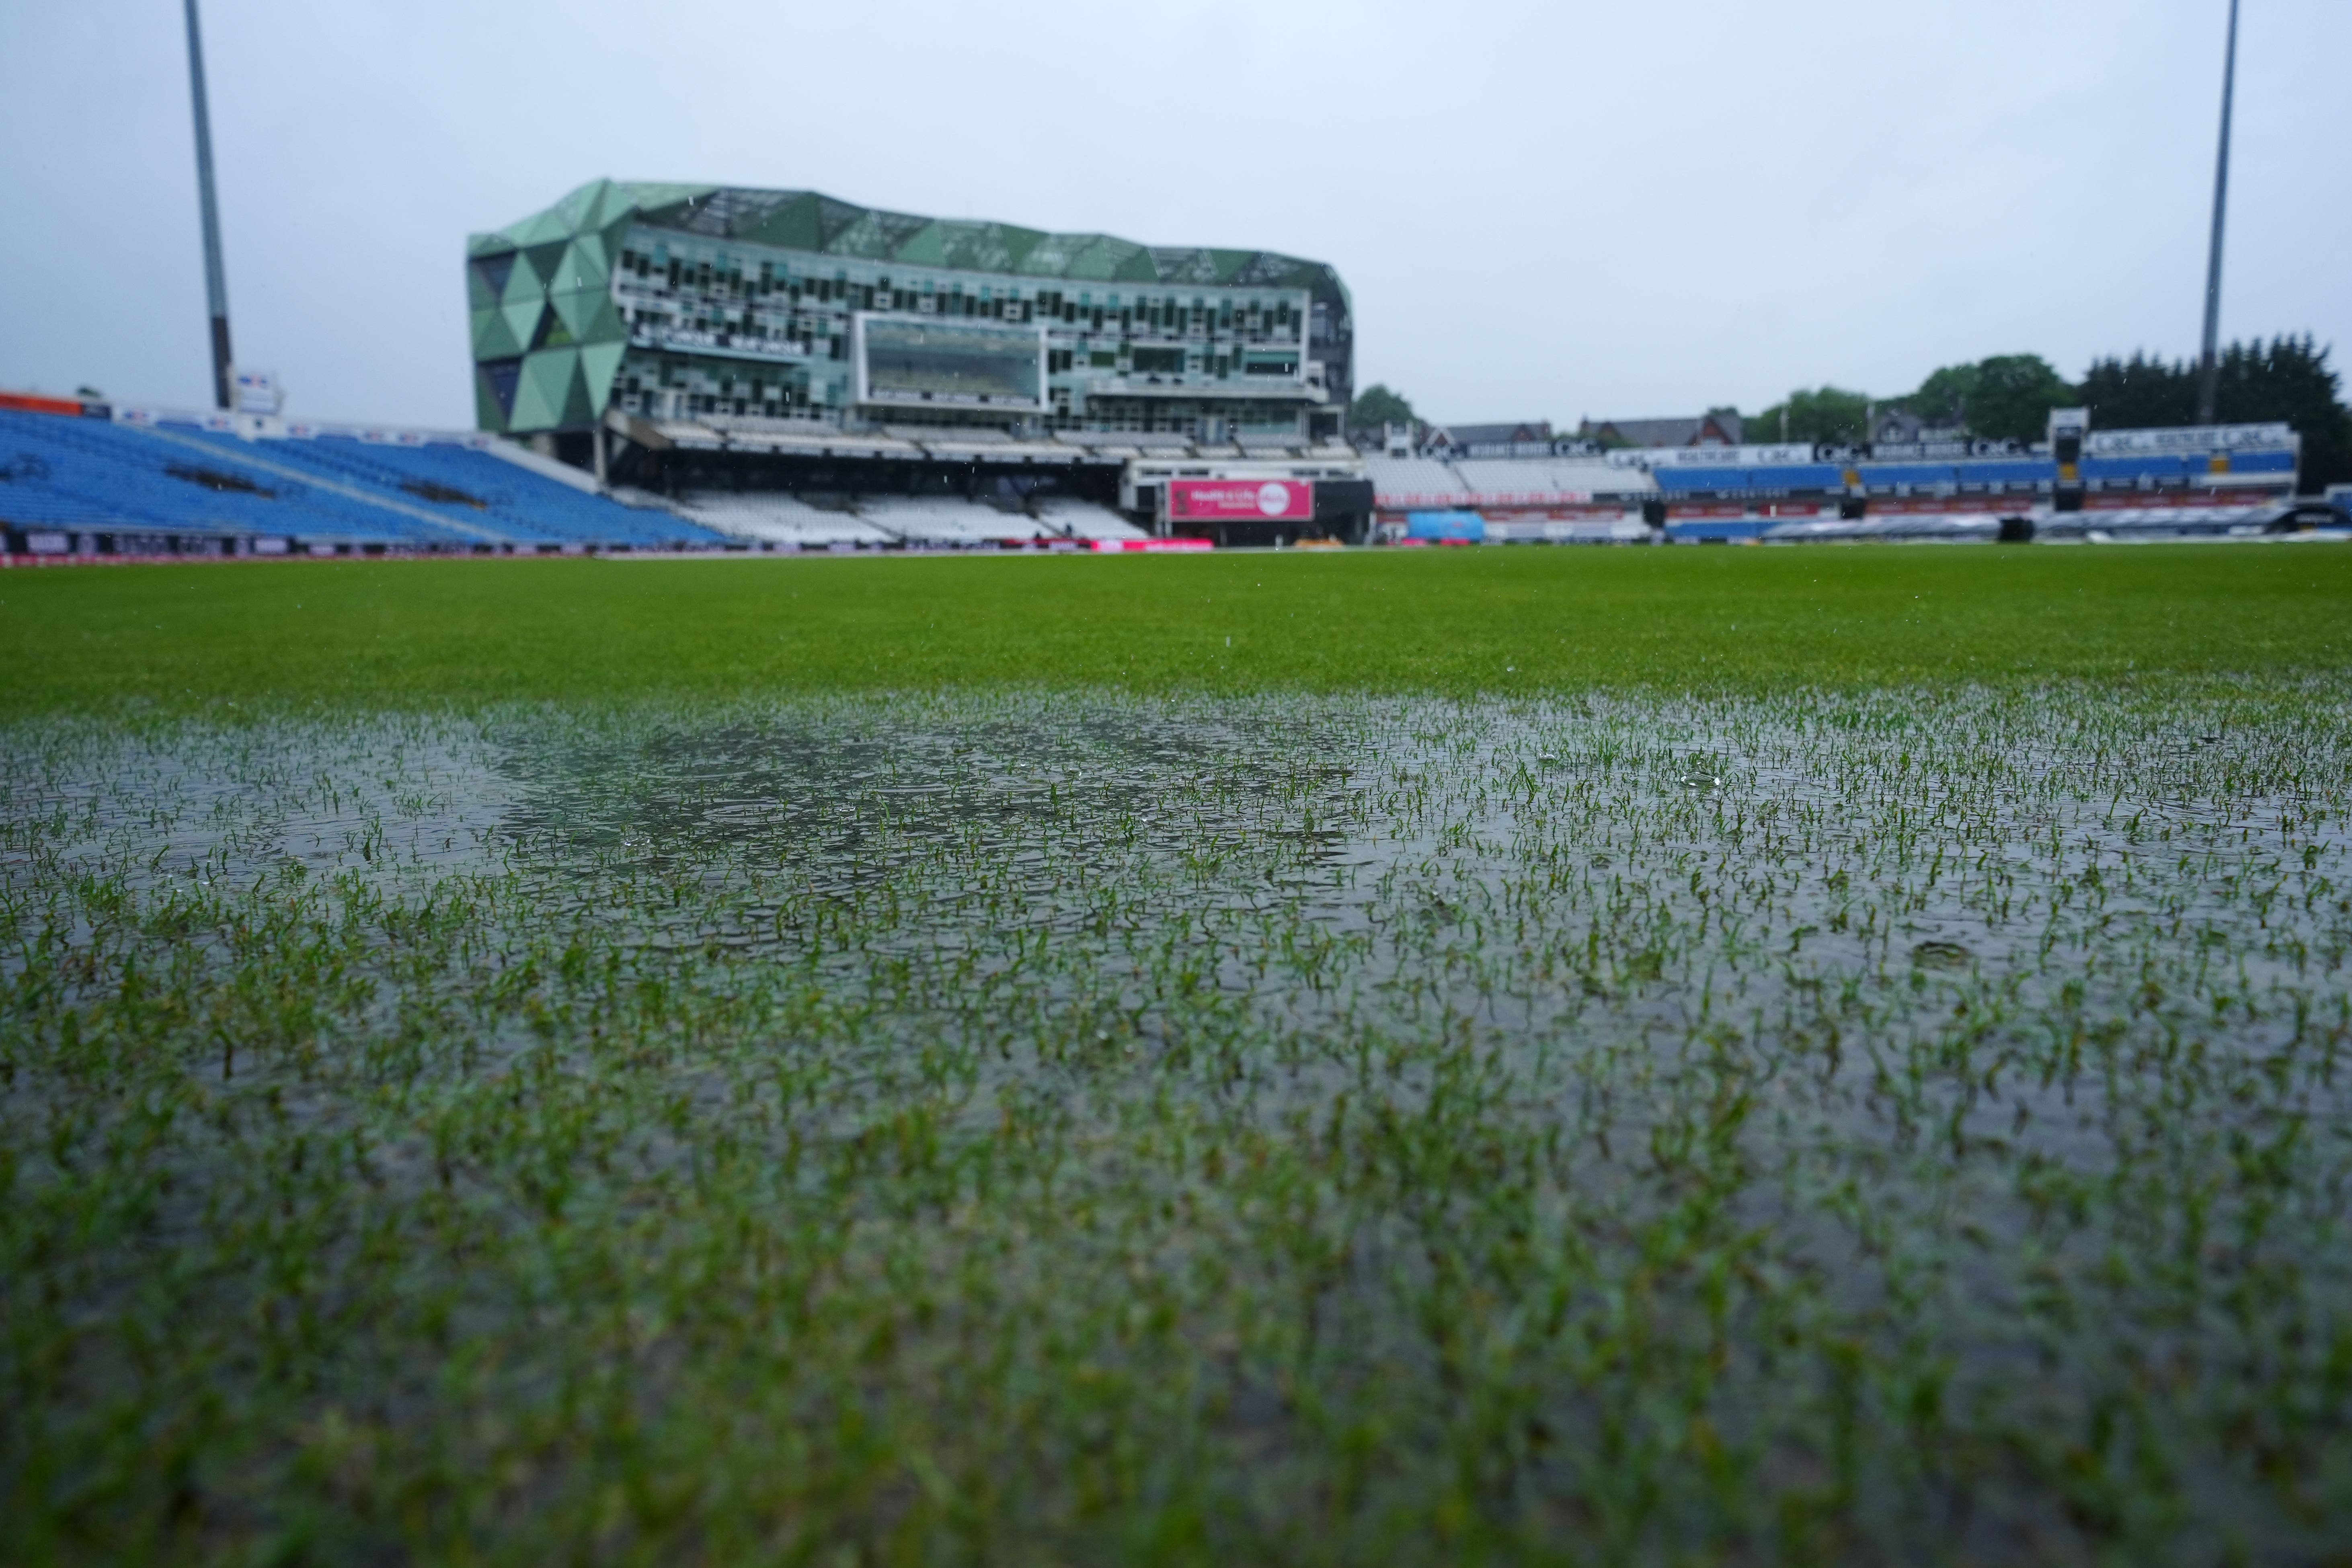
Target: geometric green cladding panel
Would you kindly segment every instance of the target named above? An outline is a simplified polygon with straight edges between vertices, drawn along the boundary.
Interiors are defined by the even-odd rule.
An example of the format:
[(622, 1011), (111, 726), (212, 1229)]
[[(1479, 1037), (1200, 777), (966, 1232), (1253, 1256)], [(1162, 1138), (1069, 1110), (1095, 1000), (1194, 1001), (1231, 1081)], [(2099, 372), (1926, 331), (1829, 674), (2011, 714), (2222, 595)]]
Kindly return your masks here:
[(487, 368), (478, 363), (474, 368), (474, 376), (477, 410), (477, 427), (485, 431), (503, 432), (506, 426), (505, 411), (499, 406), (488, 380)]
[(500, 434), (509, 429), (512, 408), (519, 384), (521, 361), (517, 357), (483, 363), (477, 365), (476, 381), (478, 422), (481, 428)]
[[(629, 184), (602, 179), (578, 188), (550, 208), (494, 233), (468, 236), (467, 284), (473, 358), (478, 367), (502, 364), (499, 386), (477, 375), (479, 427), (516, 433), (592, 426), (610, 403), (628, 330), (612, 293), (616, 258), (635, 216), (646, 208), (700, 199), (712, 186)], [(587, 346), (601, 351), (583, 360), (578, 352)]]
[(564, 320), (550, 303), (541, 307), (535, 326), (535, 331), (527, 346), (531, 349), (573, 346), (576, 342)]
[(622, 316), (620, 307), (608, 292), (597, 295), (595, 311), (587, 323), (586, 331), (581, 334), (583, 342), (625, 342), (628, 336), (628, 327)]
[(481, 258), (467, 267), (469, 303), (473, 309), (489, 308), (501, 303), (516, 258), (513, 252)]
[(488, 432), (503, 434), (507, 428), (505, 412), (499, 405), (488, 381), (487, 370), (477, 364), (476, 374), (477, 428)]
[(599, 342), (583, 347), (581, 352), (582, 375), (593, 418), (596, 412), (610, 406), (614, 382), (626, 350), (626, 343), (618, 341)]
[(547, 342), (582, 342), (587, 339), (589, 325), (603, 297), (584, 290), (567, 290), (551, 294), (549, 303), (552, 313), (562, 325), (560, 340), (551, 328)]
[(550, 303), (560, 319), (571, 342), (583, 343), (603, 340), (619, 341), (625, 336), (625, 328), (606, 286), (551, 294)]
[(503, 258), (512, 263), (506, 276), (499, 301), (509, 306), (543, 300), (546, 289), (545, 282), (537, 270), (530, 264), (525, 252), (516, 251)]
[(579, 351), (575, 348), (553, 348), (530, 353), (523, 359), (509, 425), (510, 431), (522, 432), (552, 430), (563, 426), (579, 371)]
[(559, 423), (563, 427), (576, 429), (593, 425), (597, 417), (597, 406), (590, 393), (585, 374), (584, 359), (585, 350), (576, 357), (572, 372), (567, 381), (565, 396)]
[(570, 246), (561, 241), (528, 247), (521, 253), (527, 265), (541, 287), (550, 289), (572, 286), (562, 281), (564, 256)]
[(471, 339), (474, 357), (477, 362), (509, 357), (520, 353), (523, 346), (509, 327), (502, 311), (495, 309), (478, 309), (471, 312)]
[(507, 335), (514, 345), (507, 353), (519, 354), (538, 345), (542, 321), (547, 313), (543, 296), (535, 296), (530, 300), (508, 305), (499, 313)]
[(611, 271), (603, 236), (584, 236), (574, 240), (565, 249), (550, 286), (552, 290), (608, 288)]

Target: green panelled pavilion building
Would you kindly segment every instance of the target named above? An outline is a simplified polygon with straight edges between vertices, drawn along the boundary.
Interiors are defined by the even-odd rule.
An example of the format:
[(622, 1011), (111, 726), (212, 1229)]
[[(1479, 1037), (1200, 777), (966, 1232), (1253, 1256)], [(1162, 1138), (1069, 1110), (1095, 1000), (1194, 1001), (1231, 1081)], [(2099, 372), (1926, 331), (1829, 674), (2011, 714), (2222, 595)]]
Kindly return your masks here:
[(588, 432), (617, 413), (646, 421), (806, 421), (833, 426), (977, 425), (1020, 430), (1172, 431), (1197, 438), (1337, 433), (1353, 385), (1349, 295), (1332, 267), (1264, 251), (1147, 247), (1104, 235), (1058, 235), (992, 222), (932, 219), (860, 207), (814, 193), (599, 180), (500, 231), (468, 237), (467, 274), (480, 428), (515, 436)]

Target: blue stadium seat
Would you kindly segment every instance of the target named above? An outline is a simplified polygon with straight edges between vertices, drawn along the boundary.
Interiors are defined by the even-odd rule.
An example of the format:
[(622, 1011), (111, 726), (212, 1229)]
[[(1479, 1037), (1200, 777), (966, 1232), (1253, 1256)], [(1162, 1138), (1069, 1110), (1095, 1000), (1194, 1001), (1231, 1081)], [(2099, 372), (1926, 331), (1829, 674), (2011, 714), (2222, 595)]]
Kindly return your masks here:
[(1824, 491), (1843, 489), (1844, 484), (1843, 471), (1834, 464), (1797, 464), (1750, 469), (1749, 483), (1756, 489), (1792, 491)]
[(2145, 478), (2157, 485), (2179, 485), (2190, 474), (2202, 468), (2201, 460), (2186, 464), (2179, 456), (2173, 454), (2127, 454), (2104, 457), (2085, 457), (2081, 466), (2082, 477), (2087, 480), (2132, 483)]
[(666, 511), (630, 508), (455, 441), (404, 447), (335, 437), (251, 442), (187, 425), (150, 428), (96, 418), (0, 409), (0, 521), (16, 528), (205, 536), (275, 536), (343, 545), (463, 548), (504, 545), (531, 548), (577, 544), (648, 548), (718, 542), (721, 536)]
[[(402, 509), (436, 511), (461, 530), (485, 531), (515, 544), (573, 543), (654, 548), (671, 544), (717, 542), (721, 536), (666, 511), (630, 508), (532, 471), (488, 452), (447, 441), (408, 446), (330, 436), (258, 443), (252, 448), (268, 460), (381, 495)], [(207, 433), (205, 439), (231, 448), (246, 445), (233, 437)]]
[(1752, 487), (1748, 470), (1710, 467), (1688, 468), (1663, 467), (1653, 471), (1660, 489), (1665, 495), (1743, 493)]
[(437, 540), (456, 540), (362, 502), (286, 479), (241, 460), (235, 451), (214, 452), (98, 419), (0, 409), (0, 467), (9, 477), (0, 483), (0, 519), (16, 525), (74, 527), (95, 531), (131, 531), (195, 535), (277, 535), (357, 542), (404, 542), (428, 532)]

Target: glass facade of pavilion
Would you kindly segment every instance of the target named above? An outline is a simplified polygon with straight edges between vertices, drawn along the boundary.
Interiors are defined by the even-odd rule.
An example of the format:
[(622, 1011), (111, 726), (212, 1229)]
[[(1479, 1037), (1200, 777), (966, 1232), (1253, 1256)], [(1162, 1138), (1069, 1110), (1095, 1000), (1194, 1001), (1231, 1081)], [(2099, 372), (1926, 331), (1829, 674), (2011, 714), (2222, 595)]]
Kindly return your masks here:
[(597, 181), (501, 231), (469, 237), (467, 268), (478, 425), (513, 435), (591, 429), (613, 410), (654, 422), (714, 416), (833, 425), (950, 424), (1073, 430), (1173, 430), (1197, 437), (1335, 433), (1352, 390), (1352, 321), (1348, 291), (1330, 266), (1256, 250), (1145, 247), (1103, 235), (1056, 235), (991, 222), (932, 219), (862, 208), (814, 193)]

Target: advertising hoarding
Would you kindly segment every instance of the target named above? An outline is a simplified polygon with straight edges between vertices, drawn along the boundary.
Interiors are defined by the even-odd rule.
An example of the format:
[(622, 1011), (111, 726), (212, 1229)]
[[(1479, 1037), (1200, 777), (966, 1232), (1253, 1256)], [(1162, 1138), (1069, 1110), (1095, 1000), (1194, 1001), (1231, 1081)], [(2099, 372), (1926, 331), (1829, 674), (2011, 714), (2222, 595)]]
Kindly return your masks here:
[(2296, 444), (2294, 432), (2284, 423), (2095, 431), (2084, 438), (2084, 451), (2094, 455), (2158, 453), (2203, 454), (2224, 450), (2290, 448)]
[(1738, 468), (1812, 463), (1816, 460), (1816, 447), (1809, 442), (1773, 445), (1711, 446), (1655, 448), (1627, 448), (1610, 451), (1604, 460), (1612, 467), (1646, 468), (1706, 467)]
[(276, 416), (285, 401), (274, 372), (236, 368), (232, 371), (236, 411), (245, 415)]
[(1171, 521), (1312, 521), (1314, 514), (1313, 488), (1310, 481), (1292, 479), (1171, 479), (1167, 487), (1167, 515)]

